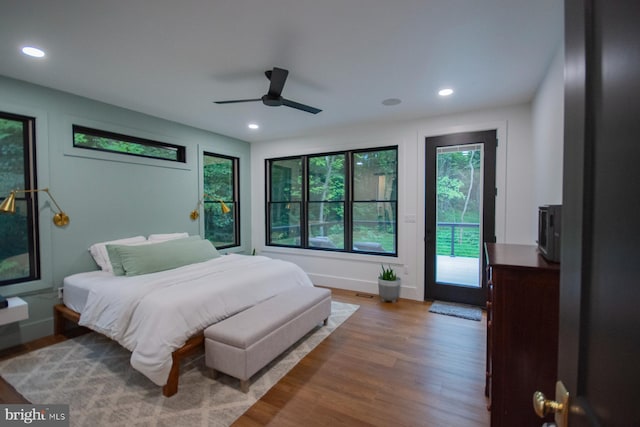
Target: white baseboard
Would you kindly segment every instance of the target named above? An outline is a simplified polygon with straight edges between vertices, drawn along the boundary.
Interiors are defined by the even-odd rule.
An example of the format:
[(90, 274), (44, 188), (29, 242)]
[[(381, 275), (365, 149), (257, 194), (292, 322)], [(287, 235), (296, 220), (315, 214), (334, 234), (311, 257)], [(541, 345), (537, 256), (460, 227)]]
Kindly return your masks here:
[[(377, 281), (367, 281), (349, 278), (320, 274), (308, 273), (308, 275), (314, 284), (320, 286), (324, 286), (334, 288), (378, 295), (378, 286)], [(420, 301), (417, 290), (416, 288), (401, 285), (400, 294), (401, 298)]]

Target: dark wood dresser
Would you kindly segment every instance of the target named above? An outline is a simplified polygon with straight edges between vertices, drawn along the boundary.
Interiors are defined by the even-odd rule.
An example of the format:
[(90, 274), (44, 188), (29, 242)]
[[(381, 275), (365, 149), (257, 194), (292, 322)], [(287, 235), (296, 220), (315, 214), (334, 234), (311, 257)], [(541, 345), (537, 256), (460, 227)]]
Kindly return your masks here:
[(546, 421), (552, 421), (552, 417), (542, 420), (534, 413), (532, 402), (533, 393), (537, 390), (541, 391), (547, 396), (554, 396), (557, 368), (559, 300), (559, 264), (549, 263), (540, 256), (535, 246), (486, 243), (488, 296), (487, 301), (487, 378), (485, 392), (489, 400), (489, 409), (491, 413), (491, 427), (539, 427)]

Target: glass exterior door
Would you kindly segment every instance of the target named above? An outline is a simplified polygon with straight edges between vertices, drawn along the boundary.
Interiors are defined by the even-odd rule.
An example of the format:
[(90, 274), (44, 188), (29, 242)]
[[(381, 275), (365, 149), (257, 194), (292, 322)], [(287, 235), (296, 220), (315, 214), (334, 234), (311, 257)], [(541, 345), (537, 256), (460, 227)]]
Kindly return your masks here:
[(481, 286), (480, 264), (482, 236), (482, 190), (483, 186), (482, 161), (484, 153), (483, 144), (471, 144), (440, 147), (436, 149), (437, 184), (436, 189), (436, 257), (435, 268), (436, 282), (451, 286), (465, 286), (477, 288)]
[(484, 268), (483, 245), (484, 241), (494, 241), (495, 153), (495, 130), (427, 138), (427, 150), (426, 231), (426, 295), (428, 299), (434, 299), (479, 305), (483, 305), (486, 297), (483, 284)]

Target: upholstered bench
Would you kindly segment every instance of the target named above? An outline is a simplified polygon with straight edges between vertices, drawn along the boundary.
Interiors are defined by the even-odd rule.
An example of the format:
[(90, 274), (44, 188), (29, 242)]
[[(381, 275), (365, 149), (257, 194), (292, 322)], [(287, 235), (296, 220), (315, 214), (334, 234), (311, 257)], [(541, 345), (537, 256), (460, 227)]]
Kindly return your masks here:
[(325, 325), (331, 312), (331, 292), (327, 289), (303, 286), (288, 290), (207, 328), (204, 332), (205, 340), (205, 364), (212, 369), (214, 378), (221, 372), (240, 379), (240, 387), (243, 392), (249, 392), (249, 378), (323, 321)]

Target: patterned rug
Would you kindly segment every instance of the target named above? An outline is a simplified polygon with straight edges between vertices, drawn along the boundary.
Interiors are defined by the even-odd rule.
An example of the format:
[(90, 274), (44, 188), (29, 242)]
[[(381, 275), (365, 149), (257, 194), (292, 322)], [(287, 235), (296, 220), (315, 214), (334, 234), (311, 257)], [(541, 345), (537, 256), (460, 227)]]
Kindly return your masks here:
[(429, 312), (457, 317), (471, 320), (480, 321), (482, 317), (482, 309), (478, 307), (445, 302), (434, 301), (430, 307)]
[(70, 404), (70, 426), (229, 426), (263, 395), (307, 354), (357, 310), (359, 306), (333, 301), (328, 325), (316, 328), (252, 378), (248, 394), (240, 392), (238, 380), (221, 374), (216, 380), (211, 379), (204, 364), (204, 353), (196, 355), (182, 364), (178, 394), (166, 399), (161, 393), (161, 389), (129, 365), (130, 353), (118, 344), (97, 333), (91, 333), (1, 362), (0, 369), (3, 378), (33, 404)]

